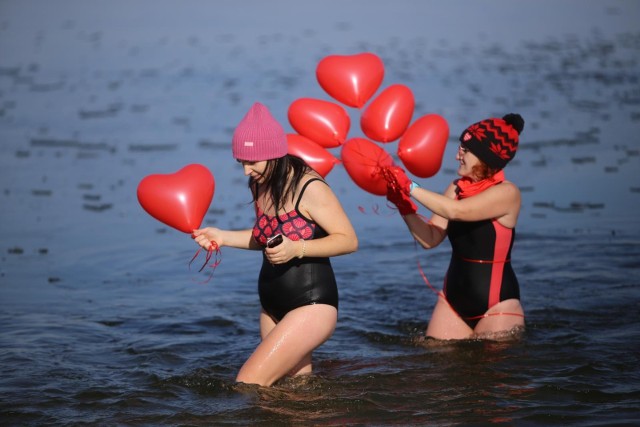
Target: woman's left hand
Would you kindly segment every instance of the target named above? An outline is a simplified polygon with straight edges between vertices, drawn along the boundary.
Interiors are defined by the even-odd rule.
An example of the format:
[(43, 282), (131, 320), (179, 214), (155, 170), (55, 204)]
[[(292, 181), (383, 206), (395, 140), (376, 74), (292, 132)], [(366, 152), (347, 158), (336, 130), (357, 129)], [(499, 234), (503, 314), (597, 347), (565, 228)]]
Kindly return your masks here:
[(265, 253), (268, 260), (271, 264), (283, 264), (300, 255), (303, 241), (294, 241), (283, 235), (283, 243), (271, 248), (267, 247), (265, 249)]

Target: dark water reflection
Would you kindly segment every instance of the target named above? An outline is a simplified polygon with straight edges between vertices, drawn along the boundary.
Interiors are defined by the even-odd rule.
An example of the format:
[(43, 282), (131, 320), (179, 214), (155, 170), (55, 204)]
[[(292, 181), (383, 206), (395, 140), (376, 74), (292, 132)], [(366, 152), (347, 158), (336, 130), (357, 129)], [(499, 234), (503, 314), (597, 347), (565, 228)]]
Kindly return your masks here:
[[(241, 278), (241, 287), (231, 275), (219, 274), (211, 285), (192, 285), (178, 272), (166, 280), (98, 284), (94, 279), (83, 285), (66, 276), (60, 283), (35, 285), (46, 293), (21, 291), (2, 309), (3, 413), (14, 424), (147, 424), (236, 425), (281, 423), (342, 425), (355, 424), (448, 425), (462, 423), (532, 424), (565, 423), (588, 424), (596, 420), (634, 423), (639, 399), (636, 343), (640, 324), (636, 284), (627, 277), (638, 272), (637, 238), (609, 237), (607, 257), (619, 263), (603, 276), (599, 263), (587, 264), (564, 275), (539, 255), (539, 247), (574, 246), (574, 255), (564, 261), (589, 258), (601, 245), (603, 237), (568, 236), (562, 245), (555, 236), (531, 235), (524, 238), (518, 254), (527, 313), (527, 329), (523, 336), (509, 342), (475, 341), (444, 344), (425, 342), (422, 336), (430, 306), (436, 301), (414, 269), (397, 267), (395, 280), (384, 276), (389, 264), (373, 262), (369, 273), (379, 285), (395, 291), (383, 293), (352, 278), (341, 277), (344, 288), (341, 321), (334, 337), (318, 351), (314, 377), (286, 380), (269, 389), (234, 385), (235, 373), (258, 339), (255, 321), (257, 306), (250, 278)], [(365, 248), (353, 256), (350, 265), (375, 256)], [(416, 257), (412, 246), (402, 252), (409, 258)], [(350, 268), (346, 263), (335, 266), (340, 273)]]
[[(425, 25), (378, 25), (364, 34), (356, 18), (363, 3), (349, 2), (338, 19), (329, 9), (313, 15), (328, 22), (288, 19), (287, 25), (239, 27), (237, 6), (226, 4), (228, 17), (203, 24), (194, 12), (178, 12), (169, 1), (152, 8), (145, 2), (127, 5), (132, 21), (117, 13), (99, 13), (71, 0), (67, 11), (32, 14), (32, 3), (5, 2), (0, 8), (0, 205), (0, 417), (3, 425), (628, 425), (639, 424), (640, 258), (640, 190), (638, 133), (640, 117), (640, 33), (626, 21), (639, 11), (626, 2), (581, 2), (579, 7), (553, 5), (557, 16), (593, 13), (565, 23), (574, 27), (553, 31), (553, 16), (546, 27), (527, 32), (526, 22), (512, 38), (464, 33), (460, 24), (443, 34)], [(284, 380), (269, 389), (235, 385), (235, 374), (258, 342), (256, 279), (259, 267), (257, 254), (226, 249), (211, 281), (186, 265), (196, 250), (190, 238), (151, 219), (138, 205), (134, 190), (142, 177), (152, 173), (170, 173), (189, 163), (205, 163), (216, 176), (216, 194), (204, 224), (235, 228), (250, 226), (252, 218), (245, 178), (231, 157), (228, 143), (233, 127), (250, 102), (263, 99), (285, 124), (288, 104), (300, 97), (323, 97), (313, 75), (317, 61), (327, 54), (374, 50), (386, 63), (385, 85), (400, 82), (412, 87), (417, 101), (416, 116), (433, 112), (446, 116), (452, 130), (440, 174), (420, 183), (439, 191), (455, 176), (454, 150), (459, 129), (487, 115), (519, 110), (527, 120), (523, 144), (507, 175), (523, 189), (523, 209), (513, 256), (527, 316), (526, 332), (508, 342), (476, 341), (438, 344), (424, 340), (423, 333), (436, 298), (419, 273), (421, 267), (433, 286), (439, 289), (450, 257), (447, 245), (429, 252), (417, 250), (397, 216), (378, 198), (356, 188), (340, 165), (327, 178), (357, 228), (361, 250), (334, 261), (340, 287), (340, 319), (335, 335), (317, 351), (313, 377)], [(352, 111), (352, 136), (358, 136), (359, 111)], [(478, 17), (491, 5), (464, 5)], [(433, 4), (410, 3), (427, 17)], [(439, 10), (443, 17), (458, 11), (456, 2)], [(540, 9), (524, 1), (519, 6), (535, 15)], [(148, 13), (173, 26), (152, 24)], [(503, 8), (506, 23), (517, 9)]]

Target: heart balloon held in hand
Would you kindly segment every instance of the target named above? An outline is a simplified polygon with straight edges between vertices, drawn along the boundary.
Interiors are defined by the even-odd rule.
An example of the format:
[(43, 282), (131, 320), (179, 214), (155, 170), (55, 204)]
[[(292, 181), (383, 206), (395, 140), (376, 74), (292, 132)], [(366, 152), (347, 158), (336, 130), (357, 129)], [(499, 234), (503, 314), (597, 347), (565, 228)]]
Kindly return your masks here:
[(384, 174), (385, 168), (393, 165), (393, 158), (383, 149), (378, 145), (364, 138), (354, 138), (349, 140), (343, 145), (341, 153), (341, 158), (346, 171), (355, 183), (361, 188), (375, 195), (385, 195), (387, 191), (387, 184)]
[(137, 196), (140, 204), (146, 212), (159, 221), (187, 234), (199, 228), (212, 201), (215, 189), (215, 181), (213, 175), (205, 166), (198, 164), (191, 164), (172, 174), (153, 174), (142, 179), (137, 188)]

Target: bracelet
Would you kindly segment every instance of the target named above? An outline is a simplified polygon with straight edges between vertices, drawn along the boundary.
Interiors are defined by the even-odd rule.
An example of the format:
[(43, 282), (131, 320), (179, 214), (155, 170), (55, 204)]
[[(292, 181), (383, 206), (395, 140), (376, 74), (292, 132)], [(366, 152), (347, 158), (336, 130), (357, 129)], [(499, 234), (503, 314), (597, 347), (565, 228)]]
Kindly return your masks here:
[(301, 253), (301, 254), (297, 257), (301, 259), (302, 258), (305, 256), (306, 244), (306, 240), (302, 239), (303, 245)]
[(420, 186), (419, 184), (413, 181), (412, 181), (410, 185), (409, 192), (410, 195), (411, 193), (415, 188), (419, 188)]

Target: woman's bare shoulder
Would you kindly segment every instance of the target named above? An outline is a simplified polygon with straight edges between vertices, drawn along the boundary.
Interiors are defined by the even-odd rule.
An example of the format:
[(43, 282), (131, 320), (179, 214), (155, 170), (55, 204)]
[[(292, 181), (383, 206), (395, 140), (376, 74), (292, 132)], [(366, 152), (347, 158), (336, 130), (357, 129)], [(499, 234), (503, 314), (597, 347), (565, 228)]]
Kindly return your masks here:
[(496, 186), (498, 187), (502, 187), (502, 190), (505, 191), (511, 192), (511, 193), (519, 195), (520, 194), (520, 190), (518, 186), (514, 183), (506, 180), (502, 182), (500, 186)]

